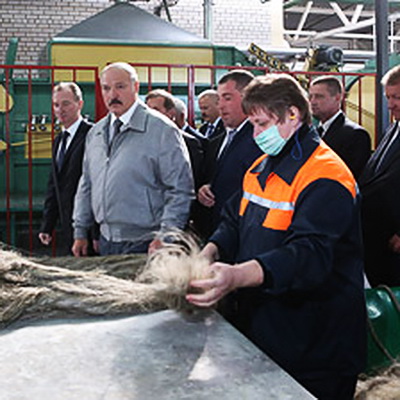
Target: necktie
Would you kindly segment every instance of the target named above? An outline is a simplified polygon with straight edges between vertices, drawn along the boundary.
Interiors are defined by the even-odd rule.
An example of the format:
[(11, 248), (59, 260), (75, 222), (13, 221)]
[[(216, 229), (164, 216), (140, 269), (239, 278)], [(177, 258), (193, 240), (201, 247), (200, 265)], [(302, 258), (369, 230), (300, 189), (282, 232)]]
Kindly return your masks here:
[(209, 138), (211, 137), (213, 133), (215, 128), (213, 124), (209, 123), (207, 129), (206, 133), (206, 137)]
[(62, 167), (66, 151), (66, 147), (69, 134), (69, 132), (68, 131), (64, 131), (61, 135), (62, 135), (61, 140), (60, 148), (59, 149), (57, 161), (57, 165), (58, 171), (60, 171)]
[(381, 150), (377, 160), (375, 168), (375, 172), (377, 172), (384, 165), (385, 161), (389, 160), (394, 151), (397, 149), (399, 132), (398, 124), (397, 123), (395, 127), (392, 132), (392, 133)]
[(112, 135), (110, 139), (110, 143), (112, 142), (115, 137), (120, 131), (123, 124), (123, 122), (119, 119), (118, 118), (114, 121), (113, 126), (113, 128)]
[(225, 140), (224, 141), (220, 151), (219, 154), (218, 158), (220, 158), (224, 155), (225, 155), (230, 145), (234, 138), (236, 131), (236, 129), (233, 129), (228, 132)]
[(324, 133), (324, 129), (322, 125), (320, 125), (317, 127), (317, 131), (320, 137), (323, 137)]

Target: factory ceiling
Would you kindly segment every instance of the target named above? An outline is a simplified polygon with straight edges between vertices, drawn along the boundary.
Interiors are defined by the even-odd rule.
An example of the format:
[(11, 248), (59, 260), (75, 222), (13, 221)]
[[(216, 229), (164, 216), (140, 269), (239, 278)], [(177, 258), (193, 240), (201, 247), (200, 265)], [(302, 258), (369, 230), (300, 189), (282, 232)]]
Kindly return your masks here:
[[(323, 44), (339, 46), (345, 50), (374, 50), (375, 1), (371, 0), (367, 1), (354, 0), (334, 1), (312, 1), (292, 0), (284, 2), (284, 18), (285, 38), (292, 47), (300, 47)], [(389, 1), (389, 35), (391, 52), (398, 51), (400, 36), (400, 1)]]

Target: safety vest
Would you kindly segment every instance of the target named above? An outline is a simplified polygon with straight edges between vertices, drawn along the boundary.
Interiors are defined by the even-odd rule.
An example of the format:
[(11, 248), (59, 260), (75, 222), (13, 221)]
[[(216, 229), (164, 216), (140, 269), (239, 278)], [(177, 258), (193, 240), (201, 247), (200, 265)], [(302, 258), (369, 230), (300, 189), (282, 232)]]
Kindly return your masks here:
[(357, 185), (353, 176), (344, 163), (323, 141), (299, 169), (296, 174), (292, 182), (288, 183), (277, 174), (273, 172), (269, 175), (264, 190), (257, 179), (261, 171), (254, 171), (258, 165), (264, 161), (267, 155), (262, 156), (254, 162), (252, 166), (245, 175), (243, 183), (243, 196), (241, 200), (240, 208), (239, 212), (240, 216), (244, 215), (249, 204), (252, 203), (267, 209), (266, 217), (262, 225), (266, 228), (277, 230), (287, 230), (291, 223), (296, 205), (297, 200), (305, 188), (313, 182), (319, 179), (328, 179), (336, 181), (343, 185), (351, 194), (355, 198), (357, 191)]

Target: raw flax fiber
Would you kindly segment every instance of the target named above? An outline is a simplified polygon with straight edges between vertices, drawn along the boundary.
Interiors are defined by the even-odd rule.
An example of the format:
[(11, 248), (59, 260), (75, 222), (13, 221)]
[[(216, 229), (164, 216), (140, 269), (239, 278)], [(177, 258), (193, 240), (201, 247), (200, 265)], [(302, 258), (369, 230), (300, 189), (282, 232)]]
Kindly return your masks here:
[(61, 318), (85, 318), (91, 316), (110, 316), (133, 315), (171, 308), (191, 312), (195, 308), (184, 300), (191, 280), (206, 277), (207, 261), (199, 255), (199, 247), (191, 237), (173, 233), (176, 239), (173, 244), (167, 242), (163, 248), (150, 255), (129, 255), (81, 258), (66, 257), (54, 258), (27, 258), (18, 252), (7, 250), (5, 245), (0, 246), (0, 329), (16, 322)]
[(388, 368), (378, 373), (374, 376), (368, 377), (362, 377), (358, 380), (355, 398), (353, 399), (358, 400), (400, 400), (400, 363), (394, 363)]

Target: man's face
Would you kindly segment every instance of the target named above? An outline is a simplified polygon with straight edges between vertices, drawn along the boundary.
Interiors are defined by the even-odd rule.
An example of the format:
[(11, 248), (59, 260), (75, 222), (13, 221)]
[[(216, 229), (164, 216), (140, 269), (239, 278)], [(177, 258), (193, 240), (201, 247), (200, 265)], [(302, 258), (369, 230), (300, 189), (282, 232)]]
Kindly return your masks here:
[(62, 90), (54, 92), (52, 99), (54, 113), (57, 118), (67, 130), (79, 117), (83, 106), (83, 101), (76, 100), (71, 90), (67, 89), (62, 89)]
[(313, 116), (322, 122), (324, 122), (331, 118), (333, 115), (339, 111), (341, 104), (341, 94), (331, 95), (326, 84), (321, 83), (312, 85), (309, 90), (309, 98)]
[(198, 102), (201, 113), (202, 119), (207, 122), (212, 123), (216, 120), (219, 115), (218, 103), (218, 99), (215, 97), (206, 95), (201, 98), (200, 98)]
[(172, 120), (174, 120), (175, 115), (174, 110), (167, 110), (165, 106), (165, 100), (163, 97), (159, 96), (160, 97), (152, 97), (146, 100), (146, 104), (151, 108), (156, 110), (165, 115)]
[(396, 120), (400, 120), (400, 83), (393, 85), (387, 85), (385, 88), (385, 93), (388, 103), (388, 107), (392, 115)]
[(125, 113), (133, 104), (136, 100), (138, 95), (139, 83), (137, 82), (132, 82), (129, 73), (121, 69), (115, 68), (111, 68), (102, 74), (101, 81), (101, 86), (103, 99), (105, 104), (109, 111), (113, 113), (115, 116), (119, 117)]
[(236, 83), (230, 79), (228, 82), (218, 85), (219, 107), (220, 115), (224, 123), (227, 128), (237, 128), (247, 117), (244, 112), (242, 106), (242, 95), (240, 91), (236, 89)]

